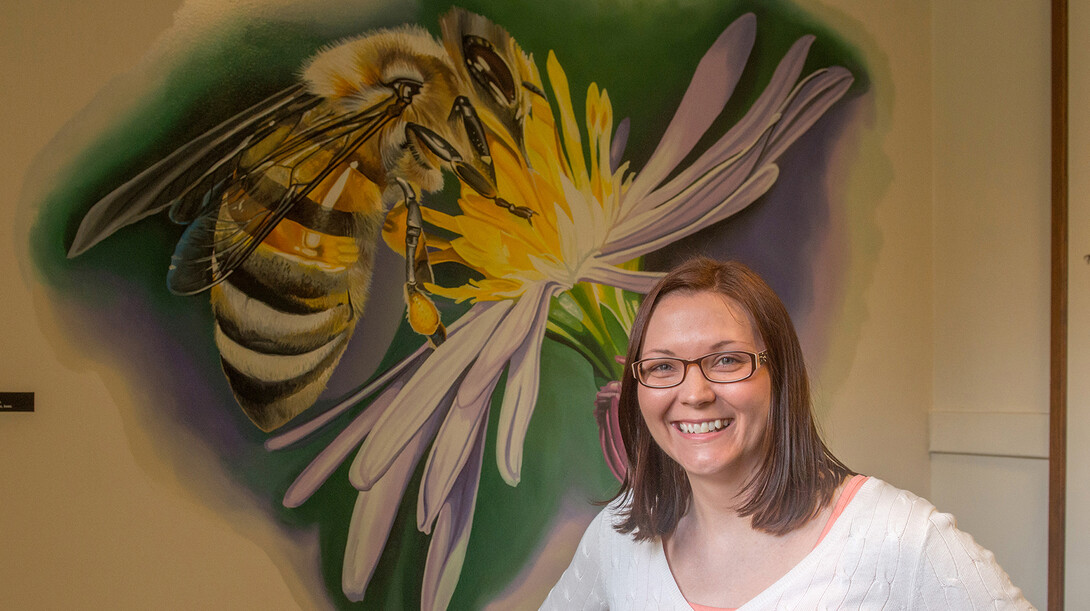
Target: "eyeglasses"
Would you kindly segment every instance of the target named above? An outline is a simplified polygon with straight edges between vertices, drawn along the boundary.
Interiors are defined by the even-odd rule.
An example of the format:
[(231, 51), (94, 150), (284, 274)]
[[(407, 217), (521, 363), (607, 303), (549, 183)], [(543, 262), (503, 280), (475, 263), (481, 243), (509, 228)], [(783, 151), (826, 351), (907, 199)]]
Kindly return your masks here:
[(684, 380), (690, 365), (697, 365), (705, 378), (709, 381), (717, 383), (728, 383), (741, 381), (750, 378), (768, 359), (768, 351), (757, 353), (744, 351), (714, 352), (694, 360), (666, 357), (658, 357), (639, 360), (631, 364), (634, 376), (643, 385), (650, 388), (669, 388), (681, 384)]

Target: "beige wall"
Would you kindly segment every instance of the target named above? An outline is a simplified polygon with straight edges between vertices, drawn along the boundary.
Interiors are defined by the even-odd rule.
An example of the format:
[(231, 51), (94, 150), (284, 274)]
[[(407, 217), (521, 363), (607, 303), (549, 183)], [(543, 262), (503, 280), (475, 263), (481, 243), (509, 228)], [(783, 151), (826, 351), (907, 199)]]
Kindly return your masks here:
[[(1047, 4), (967, 2), (815, 0), (799, 3), (861, 50), (871, 63), (872, 99), (861, 105), (858, 128), (839, 153), (854, 161), (837, 185), (849, 248), (848, 302), (837, 324), (852, 333), (831, 333), (829, 354), (815, 381), (824, 426), (836, 452), (855, 468), (930, 497), (996, 554), (1034, 601), (1043, 605), (1043, 464), (1034, 426), (1047, 406)], [(10, 86), (0, 88), (6, 114), (0, 115), (0, 309), (4, 326), (0, 349), (0, 389), (36, 391), (39, 411), (0, 417), (0, 607), (314, 607), (316, 551), (313, 539), (289, 540), (273, 525), (250, 519), (248, 498), (219, 498), (195, 492), (154, 459), (153, 440), (127, 417), (132, 399), (118, 380), (103, 379), (75, 354), (55, 354), (44, 335), (52, 310), (19, 266), (29, 217), (16, 209), (43, 185), (23, 183), (33, 158), (53, 141), (78, 142), (87, 134), (58, 131), (110, 81), (131, 73), (168, 26), (179, 2), (112, 0), (104, 7), (57, 1), (10, 0), (0, 4), (0, 65)], [(993, 447), (1024, 447), (1022, 458), (996, 457)], [(857, 214), (865, 215), (866, 229), (851, 223)], [(1084, 418), (1077, 434), (1090, 438)], [(1010, 359), (1012, 347), (1029, 358)], [(1019, 431), (1003, 431), (1016, 418)], [(210, 466), (207, 478), (224, 478)], [(208, 451), (194, 439), (194, 453)]]
[(1042, 608), (1046, 603), (1050, 251), (1050, 14), (1048, 1), (997, 3), (986, 0), (932, 3), (933, 97), (933, 137), (934, 399), (931, 415), (931, 500), (941, 509), (957, 515), (960, 525), (991, 551), (1033, 603)]
[[(295, 608), (319, 605), (300, 584), (296, 568), (285, 557), (283, 536), (262, 520), (247, 522), (240, 519), (253, 500), (232, 497), (211, 503), (178, 480), (167, 464), (153, 462), (152, 441), (124, 417), (129, 399), (116, 381), (100, 379), (76, 354), (55, 354), (41, 329), (49, 328), (50, 306), (24, 273), (28, 213), (16, 213), (21, 199), (29, 200), (43, 185), (23, 182), (32, 161), (54, 141), (77, 142), (87, 134), (58, 131), (109, 82), (137, 69), (141, 58), (170, 23), (180, 1), (112, 0), (108, 3), (82, 3), (59, 0), (7, 0), (0, 4), (0, 71), (5, 82), (0, 91), (0, 185), (0, 389), (35, 391), (36, 413), (0, 414), (0, 609)], [(317, 558), (313, 545), (303, 540), (292, 555)], [(297, 561), (303, 574), (317, 564)], [(207, 452), (195, 440), (194, 453)]]
[(829, 334), (830, 353), (815, 377), (817, 411), (833, 451), (852, 468), (927, 496), (930, 488), (927, 449), (927, 412), (931, 399), (931, 378), (915, 373), (930, 370), (932, 323), (930, 288), (932, 281), (930, 242), (931, 230), (931, 73), (929, 57), (930, 10), (925, 2), (899, 2), (896, 9), (876, 11), (871, 3), (843, 0), (805, 6), (866, 55), (871, 83), (867, 111), (858, 115), (858, 133), (849, 136), (848, 174), (835, 178), (831, 200), (842, 203), (830, 224), (847, 224), (849, 282), (844, 291), (847, 297)]
[(1066, 600), (1068, 609), (1076, 609), (1090, 602), (1090, 468), (1090, 382), (1090, 288), (1090, 245), (1090, 147), (1090, 107), (1084, 102), (1090, 98), (1090, 57), (1085, 50), (1085, 42), (1090, 36), (1090, 4), (1083, 2), (1070, 2), (1070, 34), (1069, 149), (1069, 299), (1068, 306), (1069, 328), (1067, 484)]

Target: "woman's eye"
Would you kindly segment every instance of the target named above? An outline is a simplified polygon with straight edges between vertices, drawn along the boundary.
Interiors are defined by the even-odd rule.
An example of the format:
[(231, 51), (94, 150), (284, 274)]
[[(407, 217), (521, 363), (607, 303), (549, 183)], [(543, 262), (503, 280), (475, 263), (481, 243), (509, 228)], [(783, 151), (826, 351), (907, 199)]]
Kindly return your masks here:
[(745, 362), (737, 356), (739, 355), (729, 354), (725, 354), (717, 355), (713, 361), (712, 367), (718, 370), (738, 368)]
[(669, 361), (658, 361), (649, 363), (645, 367), (645, 371), (650, 374), (658, 376), (668, 375), (674, 372), (677, 368), (675, 364)]

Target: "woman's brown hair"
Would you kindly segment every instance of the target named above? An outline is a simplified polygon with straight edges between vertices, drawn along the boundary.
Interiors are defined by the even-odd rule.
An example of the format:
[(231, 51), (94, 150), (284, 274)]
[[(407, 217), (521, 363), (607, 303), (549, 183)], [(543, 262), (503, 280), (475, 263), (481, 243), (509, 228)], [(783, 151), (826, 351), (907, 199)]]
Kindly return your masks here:
[[(828, 450), (819, 436), (813, 419), (809, 383), (801, 347), (789, 314), (780, 299), (763, 279), (742, 263), (699, 258), (686, 262), (668, 273), (647, 295), (634, 320), (626, 360), (629, 364), (640, 359), (647, 326), (661, 297), (676, 292), (712, 292), (734, 300), (748, 312), (767, 351), (772, 390), (769, 424), (764, 442), (765, 457), (740, 494), (739, 515), (751, 516), (753, 528), (774, 534), (785, 534), (803, 525), (828, 504), (843, 478), (853, 473)], [(620, 385), (619, 424), (630, 468), (616, 497), (631, 500), (621, 512), (622, 520), (616, 527), (620, 532), (631, 533), (639, 541), (671, 534), (691, 501), (690, 485), (683, 469), (656, 445), (641, 414), (637, 396), (638, 382), (628, 367)]]

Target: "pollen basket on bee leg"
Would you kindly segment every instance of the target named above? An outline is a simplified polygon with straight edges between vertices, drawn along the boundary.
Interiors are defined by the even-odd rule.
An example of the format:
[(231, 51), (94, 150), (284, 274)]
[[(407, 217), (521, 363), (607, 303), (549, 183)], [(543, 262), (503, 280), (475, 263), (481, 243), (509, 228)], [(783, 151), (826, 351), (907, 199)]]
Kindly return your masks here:
[(407, 314), (408, 321), (415, 332), (422, 335), (429, 336), (434, 335), (441, 325), (441, 320), (438, 310), (432, 301), (426, 295), (415, 290), (409, 290), (406, 297), (408, 309)]

